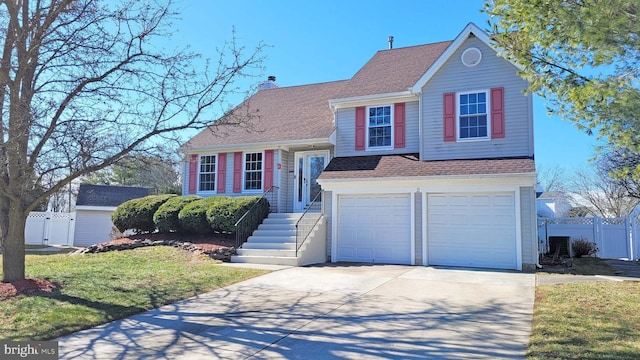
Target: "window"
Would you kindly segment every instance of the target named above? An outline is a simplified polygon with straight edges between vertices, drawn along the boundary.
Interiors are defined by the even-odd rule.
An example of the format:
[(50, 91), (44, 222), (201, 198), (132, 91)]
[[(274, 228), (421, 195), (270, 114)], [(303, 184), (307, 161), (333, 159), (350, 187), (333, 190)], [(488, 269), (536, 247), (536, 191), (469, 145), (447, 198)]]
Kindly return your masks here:
[(244, 182), (244, 190), (261, 190), (262, 188), (263, 155), (261, 151), (257, 153), (245, 153)]
[(377, 107), (368, 107), (368, 148), (392, 147), (392, 121), (393, 115), (391, 106), (381, 106)]
[(199, 191), (215, 191), (216, 167), (216, 155), (206, 155), (204, 156), (200, 156), (199, 187)]
[(459, 101), (458, 116), (459, 124), (459, 139), (487, 139), (489, 132), (487, 107), (488, 109), (488, 97), (487, 92), (459, 93)]

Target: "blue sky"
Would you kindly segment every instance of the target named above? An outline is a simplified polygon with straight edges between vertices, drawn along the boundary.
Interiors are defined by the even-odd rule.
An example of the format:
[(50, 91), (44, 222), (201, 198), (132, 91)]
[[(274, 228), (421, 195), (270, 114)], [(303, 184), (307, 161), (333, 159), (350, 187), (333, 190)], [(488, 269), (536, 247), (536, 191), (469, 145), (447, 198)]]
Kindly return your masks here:
[[(480, 11), (484, 2), (480, 0), (415, 1), (403, 0), (388, 1), (374, 0), (365, 2), (348, 0), (298, 1), (279, 1), (238, 0), (232, 1), (184, 0), (180, 5), (183, 9), (181, 21), (175, 21), (175, 39), (207, 57), (216, 58), (215, 49), (231, 38), (231, 33), (234, 26), (238, 43), (251, 49), (261, 42), (267, 43), (264, 79), (254, 79), (254, 83), (266, 79), (266, 75), (275, 75), (280, 86), (289, 86), (351, 78), (377, 50), (387, 49), (387, 36), (393, 35), (395, 48), (454, 39), (468, 22), (473, 22), (482, 28), (487, 28), (488, 16)], [(536, 164), (539, 168), (557, 166), (572, 169), (586, 164), (594, 154), (595, 139), (577, 130), (567, 121), (547, 115), (544, 99), (536, 97), (534, 103)]]

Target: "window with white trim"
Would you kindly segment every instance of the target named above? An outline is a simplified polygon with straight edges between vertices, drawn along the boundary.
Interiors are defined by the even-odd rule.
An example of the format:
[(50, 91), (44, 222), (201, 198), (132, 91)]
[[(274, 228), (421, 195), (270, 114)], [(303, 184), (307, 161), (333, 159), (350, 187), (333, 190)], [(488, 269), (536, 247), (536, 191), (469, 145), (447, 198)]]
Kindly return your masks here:
[(489, 139), (490, 130), (489, 126), (490, 122), (488, 110), (489, 106), (489, 98), (488, 91), (480, 91), (476, 92), (458, 93), (458, 140), (481, 139)]
[(257, 152), (255, 153), (245, 153), (244, 158), (244, 190), (250, 191), (255, 190), (262, 190), (263, 166), (263, 152)]
[(216, 155), (201, 155), (199, 163), (199, 183), (198, 187), (199, 191), (215, 191), (216, 171)]
[(367, 118), (367, 148), (388, 148), (392, 147), (393, 131), (393, 107), (389, 105), (377, 106), (368, 107)]

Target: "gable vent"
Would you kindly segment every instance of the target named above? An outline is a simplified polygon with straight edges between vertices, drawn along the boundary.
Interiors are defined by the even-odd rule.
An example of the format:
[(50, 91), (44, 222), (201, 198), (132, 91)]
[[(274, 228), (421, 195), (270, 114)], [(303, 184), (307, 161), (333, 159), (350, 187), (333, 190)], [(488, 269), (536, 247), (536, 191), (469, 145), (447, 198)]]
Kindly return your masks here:
[(463, 52), (461, 56), (461, 60), (464, 65), (468, 67), (473, 67), (480, 63), (480, 62), (482, 58), (482, 54), (480, 50), (478, 48), (474, 47), (470, 47)]

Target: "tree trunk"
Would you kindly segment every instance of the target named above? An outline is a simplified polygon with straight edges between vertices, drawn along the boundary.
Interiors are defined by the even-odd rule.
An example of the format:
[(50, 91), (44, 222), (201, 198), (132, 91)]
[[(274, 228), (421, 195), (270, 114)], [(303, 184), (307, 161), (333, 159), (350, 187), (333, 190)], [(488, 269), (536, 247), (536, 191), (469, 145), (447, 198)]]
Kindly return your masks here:
[(6, 236), (2, 242), (2, 249), (3, 277), (2, 281), (7, 282), (11, 282), (25, 279), (25, 231), (27, 216), (24, 206), (21, 202), (11, 201), (8, 214), (1, 214), (2, 217), (8, 216), (10, 220), (8, 222)]

